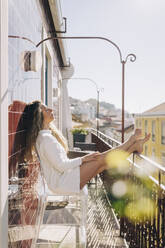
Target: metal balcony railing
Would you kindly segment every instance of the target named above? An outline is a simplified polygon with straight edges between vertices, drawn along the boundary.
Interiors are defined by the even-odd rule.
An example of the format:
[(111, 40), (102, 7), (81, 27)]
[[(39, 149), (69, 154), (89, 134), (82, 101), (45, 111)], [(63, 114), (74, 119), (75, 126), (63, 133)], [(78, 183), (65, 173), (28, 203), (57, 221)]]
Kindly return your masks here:
[[(128, 166), (127, 171), (123, 173), (119, 171), (110, 168), (107, 172), (102, 173), (101, 178), (105, 187), (108, 197), (120, 222), (120, 235), (126, 238), (130, 248), (165, 248), (165, 167), (162, 166), (149, 158), (142, 155), (134, 154), (128, 160)], [(121, 143), (97, 131), (92, 129), (91, 131), (92, 135), (92, 142), (96, 143), (97, 151), (103, 152), (120, 144)], [(127, 189), (124, 195), (116, 196), (113, 192), (113, 187), (118, 184), (120, 193), (125, 186)]]

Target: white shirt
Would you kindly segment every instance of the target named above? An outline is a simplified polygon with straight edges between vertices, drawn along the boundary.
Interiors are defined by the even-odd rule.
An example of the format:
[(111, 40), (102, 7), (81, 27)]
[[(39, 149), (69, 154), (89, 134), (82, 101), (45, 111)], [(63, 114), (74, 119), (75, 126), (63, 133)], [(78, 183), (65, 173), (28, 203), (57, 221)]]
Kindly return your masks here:
[(66, 152), (63, 147), (52, 134), (50, 130), (41, 130), (37, 138), (36, 145), (37, 150), (40, 158), (41, 167), (42, 167), (45, 179), (50, 190), (57, 194), (62, 194), (66, 195), (71, 194), (80, 193), (80, 166), (82, 162), (81, 158), (69, 159), (67, 156)]

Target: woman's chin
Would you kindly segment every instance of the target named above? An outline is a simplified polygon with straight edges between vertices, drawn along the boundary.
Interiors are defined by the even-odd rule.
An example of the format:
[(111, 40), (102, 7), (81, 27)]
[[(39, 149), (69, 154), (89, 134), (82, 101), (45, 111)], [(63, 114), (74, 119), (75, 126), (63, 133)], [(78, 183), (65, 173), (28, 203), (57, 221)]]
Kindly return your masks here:
[(54, 116), (50, 121), (51, 124), (54, 120)]

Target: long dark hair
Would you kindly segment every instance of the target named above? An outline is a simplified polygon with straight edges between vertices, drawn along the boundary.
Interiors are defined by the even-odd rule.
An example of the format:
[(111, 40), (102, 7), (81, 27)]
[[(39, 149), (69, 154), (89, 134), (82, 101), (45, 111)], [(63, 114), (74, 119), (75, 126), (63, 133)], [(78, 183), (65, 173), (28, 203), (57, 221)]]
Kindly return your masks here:
[[(17, 128), (12, 151), (13, 154), (17, 153), (17, 156), (15, 156), (15, 162), (19, 164), (24, 163), (31, 160), (33, 156), (34, 145), (35, 145), (38, 134), (41, 129), (42, 129), (43, 125), (43, 114), (41, 110), (41, 102), (39, 101), (35, 101), (31, 103), (26, 105), (19, 121)], [(15, 167), (17, 165), (16, 164), (13, 166)]]
[[(19, 165), (27, 162), (33, 160), (33, 153), (35, 146), (37, 137), (40, 130), (43, 129), (43, 125), (44, 119), (40, 101), (33, 101), (33, 102), (26, 105), (19, 121), (17, 128), (12, 151), (13, 154), (17, 154), (14, 159), (15, 160), (12, 159), (9, 163), (9, 168), (15, 168), (14, 171), (15, 171), (17, 162)], [(67, 152), (68, 150), (67, 142), (59, 130), (51, 123), (49, 126), (50, 131), (51, 130), (52, 134), (64, 148)]]
[(25, 150), (24, 148), (21, 155), (21, 159), (24, 160), (28, 160), (32, 159), (32, 155), (33, 151), (36, 141), (39, 132), (43, 127), (43, 120), (44, 120), (42, 111), (41, 110), (41, 102), (39, 101), (34, 101), (33, 103), (27, 104), (22, 115), (22, 117), (20, 120), (20, 127), (18, 124), (18, 130), (24, 129), (23, 136), (22, 134), (22, 139), (21, 143), (25, 145)]

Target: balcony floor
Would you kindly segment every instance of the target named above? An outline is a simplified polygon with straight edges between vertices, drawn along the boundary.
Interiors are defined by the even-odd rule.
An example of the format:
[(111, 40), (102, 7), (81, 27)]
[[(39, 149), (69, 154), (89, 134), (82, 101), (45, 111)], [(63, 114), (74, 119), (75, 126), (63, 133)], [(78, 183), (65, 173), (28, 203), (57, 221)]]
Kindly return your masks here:
[(110, 204), (106, 197), (106, 196), (103, 185), (100, 179), (98, 179), (97, 187), (97, 191), (94, 184), (90, 186), (89, 187), (88, 214), (87, 233), (88, 239), (88, 243), (87, 247), (90, 248), (124, 248), (128, 247), (126, 244), (125, 240), (119, 236), (120, 233), (119, 224), (117, 220), (113, 210), (110, 206)]
[[(105, 194), (103, 185), (100, 179), (97, 182), (97, 191), (96, 186), (94, 179), (90, 185), (89, 183), (88, 200), (87, 227), (87, 248), (127, 248), (125, 241), (119, 236), (119, 225), (113, 211), (110, 206)], [(55, 224), (55, 219), (49, 224), (42, 224), (40, 232), (37, 247), (44, 248), (48, 247), (55, 248), (59, 247), (60, 248), (70, 248), (68, 247), (77, 248), (81, 248), (85, 247), (82, 241), (80, 245), (79, 239), (83, 240), (82, 236), (84, 235), (76, 223), (68, 224)], [(51, 216), (51, 210), (49, 210), (49, 215)], [(52, 210), (53, 211), (57, 210)]]

